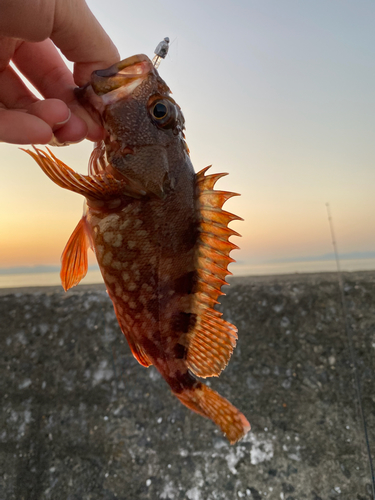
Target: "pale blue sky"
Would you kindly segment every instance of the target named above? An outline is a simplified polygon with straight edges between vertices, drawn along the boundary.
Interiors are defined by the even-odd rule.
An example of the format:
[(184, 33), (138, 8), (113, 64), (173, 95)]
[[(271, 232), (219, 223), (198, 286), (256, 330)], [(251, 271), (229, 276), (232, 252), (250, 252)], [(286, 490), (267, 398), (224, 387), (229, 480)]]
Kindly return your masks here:
[[(228, 202), (227, 209), (243, 217), (246, 222), (233, 225), (244, 237), (237, 242), (243, 249), (232, 255), (239, 260), (254, 263), (280, 258), (289, 258), (330, 253), (331, 246), (325, 203), (330, 202), (341, 252), (375, 251), (375, 3), (368, 1), (293, 1), (289, 0), (227, 1), (145, 1), (131, 2), (88, 0), (89, 5), (117, 45), (123, 58), (140, 52), (152, 56), (155, 46), (166, 35), (172, 40), (169, 57), (160, 65), (160, 73), (170, 87), (186, 118), (187, 138), (196, 171), (212, 163), (214, 172), (225, 171), (231, 174), (220, 182), (219, 188), (240, 192), (242, 196)], [(57, 263), (60, 255), (55, 248), (64, 244), (81, 215), (82, 199), (55, 187), (17, 147), (1, 145), (3, 181), (0, 191), (1, 229), (3, 234), (9, 234), (9, 224), (31, 227), (35, 227), (33, 242), (20, 238), (16, 245), (37, 249), (36, 239), (45, 246), (44, 253), (26, 259), (13, 250), (12, 258), (0, 255), (0, 265), (35, 264), (46, 263)], [(56, 151), (72, 168), (85, 171), (91, 146), (86, 144)], [(44, 232), (50, 233), (57, 222), (61, 230), (54, 238), (54, 245), (45, 239)], [(17, 202), (18, 191), (23, 194)]]

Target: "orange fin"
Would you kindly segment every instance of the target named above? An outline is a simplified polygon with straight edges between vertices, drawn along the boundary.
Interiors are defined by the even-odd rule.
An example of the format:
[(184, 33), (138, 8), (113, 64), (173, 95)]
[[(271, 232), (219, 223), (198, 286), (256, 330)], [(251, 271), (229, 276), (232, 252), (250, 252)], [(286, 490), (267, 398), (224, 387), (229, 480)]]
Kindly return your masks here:
[(95, 143), (95, 146), (90, 156), (89, 162), (89, 166), (88, 171), (91, 176), (99, 175), (105, 172), (107, 165), (105, 154), (105, 148), (104, 141), (100, 141), (99, 143)]
[(188, 340), (189, 344), (187, 354), (187, 360), (188, 368), (196, 375), (202, 378), (217, 376), (226, 366), (236, 344), (237, 336), (237, 331), (236, 327), (220, 318), (218, 312), (211, 309), (207, 309), (202, 318), (198, 318), (197, 322), (192, 332), (188, 334)]
[[(98, 174), (84, 175), (80, 174), (74, 171), (59, 159), (47, 148), (48, 153), (34, 147), (35, 152), (28, 150), (23, 150), (33, 158), (38, 164), (46, 175), (54, 182), (62, 188), (78, 193), (89, 199), (98, 200), (110, 199), (114, 197), (123, 195), (135, 198), (139, 198), (147, 194), (137, 183), (124, 176), (121, 180), (114, 178), (110, 173), (98, 170)], [(97, 160), (95, 156), (91, 163), (96, 163)], [(99, 160), (100, 153), (98, 151), (97, 155)], [(90, 167), (92, 173), (94, 169)]]
[(228, 240), (231, 235), (240, 235), (228, 227), (229, 221), (242, 219), (222, 209), (222, 204), (237, 193), (213, 190), (215, 183), (226, 174), (205, 175), (208, 167), (196, 174), (196, 180), (199, 226), (199, 235), (196, 253), (197, 271), (198, 279), (195, 286), (192, 310), (197, 316), (197, 321), (193, 329), (188, 335), (188, 346), (187, 361), (189, 369), (197, 376), (202, 377), (217, 376), (226, 366), (236, 344), (237, 336), (237, 328), (220, 318), (221, 314), (213, 308), (222, 294), (221, 287), (228, 284), (224, 279), (230, 273), (227, 268), (229, 264), (234, 261), (229, 255), (232, 249), (239, 248)]
[(148, 367), (153, 364), (152, 363), (148, 358), (142, 346), (127, 339), (133, 355), (138, 362), (144, 367)]
[(190, 409), (212, 420), (215, 424), (219, 426), (222, 431), (226, 436), (231, 444), (235, 443), (246, 435), (249, 431), (251, 427), (245, 416), (227, 400), (211, 389), (203, 384), (200, 387), (174, 394), (182, 403)]
[[(121, 327), (123, 333), (124, 334), (133, 355), (138, 362), (144, 367), (148, 367), (152, 364), (142, 346), (136, 342), (128, 329)], [(118, 310), (116, 300), (116, 298), (107, 290), (108, 293), (113, 303), (115, 313), (119, 322), (120, 326), (121, 326), (121, 315)]]
[(79, 222), (69, 239), (65, 247), (61, 258), (62, 264), (60, 275), (63, 288), (66, 291), (72, 287), (78, 285), (80, 281), (84, 278), (87, 272), (88, 266), (87, 252), (91, 244), (86, 217), (84, 216)]

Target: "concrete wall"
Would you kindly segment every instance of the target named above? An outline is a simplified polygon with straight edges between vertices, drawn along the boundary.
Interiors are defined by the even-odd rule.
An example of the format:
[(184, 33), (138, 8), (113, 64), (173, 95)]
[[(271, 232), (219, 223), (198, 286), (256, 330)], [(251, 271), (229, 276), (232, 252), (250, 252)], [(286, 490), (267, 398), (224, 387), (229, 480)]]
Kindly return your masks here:
[[(226, 318), (239, 327), (239, 344), (227, 368), (219, 379), (211, 379), (211, 385), (241, 409), (252, 423), (252, 432), (237, 445), (231, 446), (211, 422), (189, 411), (178, 402), (154, 368), (144, 369), (134, 360), (118, 327), (111, 304), (103, 287), (78, 287), (66, 294), (58, 288), (5, 290), (0, 297), (0, 500), (66, 499), (70, 500), (159, 499), (181, 500), (252, 499), (371, 500), (370, 477), (361, 423), (358, 414), (349, 350), (343, 324), (336, 275), (315, 275), (234, 279), (222, 306)], [(375, 272), (346, 274), (345, 293), (353, 335), (371, 444), (375, 448), (375, 412), (374, 383), (375, 361)]]

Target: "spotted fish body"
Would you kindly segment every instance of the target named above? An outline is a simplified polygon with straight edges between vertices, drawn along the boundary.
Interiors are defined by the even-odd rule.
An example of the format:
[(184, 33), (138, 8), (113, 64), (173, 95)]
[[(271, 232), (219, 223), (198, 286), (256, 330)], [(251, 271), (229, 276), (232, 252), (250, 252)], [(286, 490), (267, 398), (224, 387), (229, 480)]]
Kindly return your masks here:
[(103, 125), (107, 132), (106, 139), (93, 150), (89, 165), (89, 175), (85, 176), (76, 173), (50, 153), (39, 150), (29, 153), (53, 181), (62, 187), (84, 195), (87, 202), (84, 214), (68, 242), (62, 257), (62, 282), (65, 289), (78, 284), (87, 272), (87, 250), (91, 246), (95, 253), (121, 328), (136, 359), (144, 366), (155, 365), (178, 399), (189, 408), (214, 421), (233, 443), (245, 435), (251, 427), (245, 417), (224, 398), (196, 379), (219, 375), (229, 360), (237, 339), (237, 328), (221, 319), (221, 314), (214, 309), (230, 263), (229, 252), (236, 247), (228, 238), (236, 232), (228, 228), (228, 222), (239, 218), (221, 209), (222, 205), (233, 193), (213, 190), (214, 184), (224, 174), (206, 175), (207, 168), (195, 175), (183, 135), (184, 119), (180, 108), (170, 96), (170, 91), (146, 56), (138, 55), (127, 59), (108, 69), (93, 73), (91, 81), (77, 93), (80, 100)]

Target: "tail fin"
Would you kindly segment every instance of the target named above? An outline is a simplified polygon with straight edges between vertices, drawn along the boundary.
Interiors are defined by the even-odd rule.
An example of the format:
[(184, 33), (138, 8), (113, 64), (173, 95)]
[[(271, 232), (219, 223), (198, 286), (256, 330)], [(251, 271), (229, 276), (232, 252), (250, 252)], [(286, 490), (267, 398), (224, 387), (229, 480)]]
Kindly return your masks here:
[(228, 439), (231, 444), (235, 443), (240, 439), (245, 436), (250, 429), (250, 425), (244, 415), (228, 401), (213, 390), (203, 384), (199, 384), (199, 386), (193, 389), (185, 389), (182, 393), (173, 393), (185, 406), (201, 415), (210, 419), (221, 429)]

